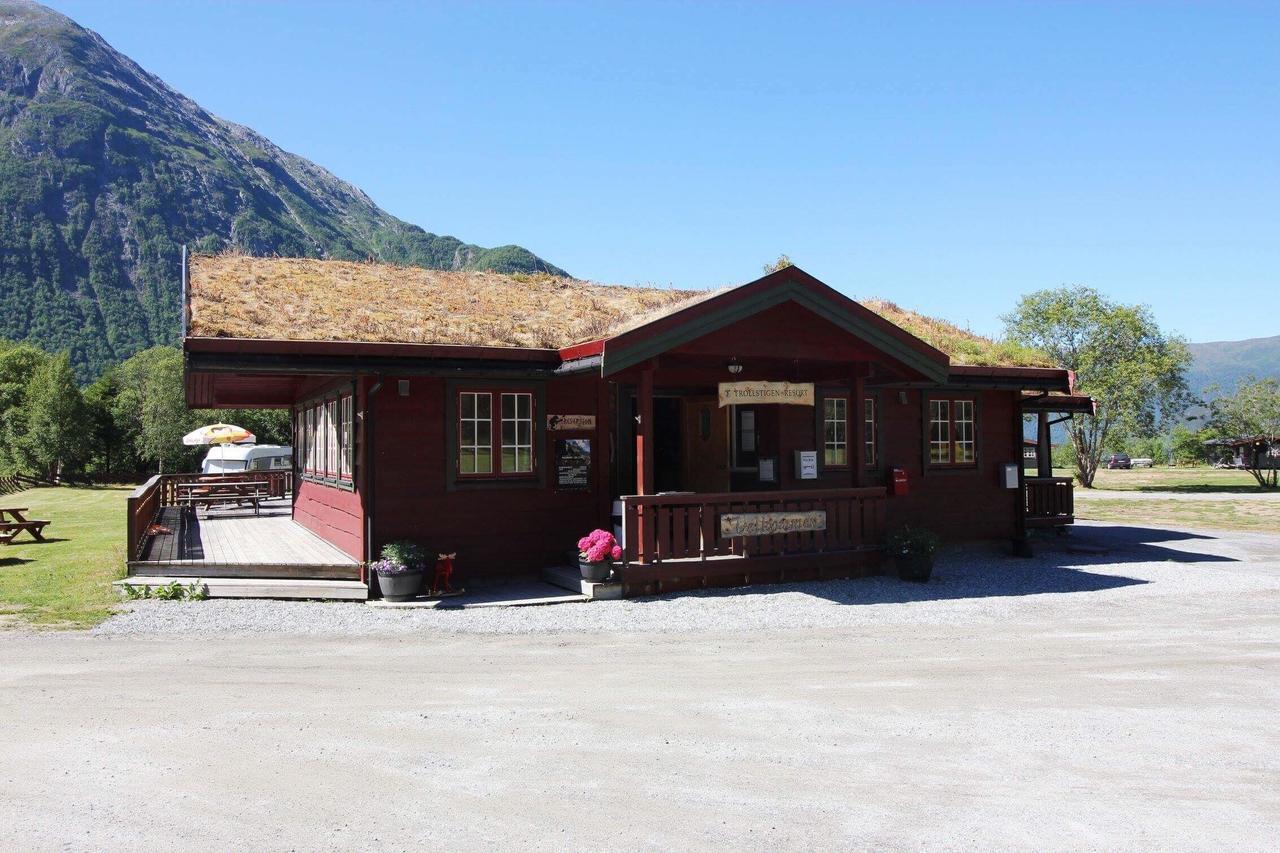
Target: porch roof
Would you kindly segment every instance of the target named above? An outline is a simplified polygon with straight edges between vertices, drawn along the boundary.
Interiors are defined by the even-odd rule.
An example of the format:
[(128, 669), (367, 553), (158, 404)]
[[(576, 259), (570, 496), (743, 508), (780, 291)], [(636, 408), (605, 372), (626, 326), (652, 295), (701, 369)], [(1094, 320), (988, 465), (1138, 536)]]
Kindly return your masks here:
[(794, 265), (744, 285), (715, 294), (676, 308), (613, 336), (562, 350), (565, 358), (579, 358), (596, 354), (601, 356), (601, 374), (609, 376), (786, 303), (794, 303), (853, 336), (910, 377), (938, 383), (946, 383), (951, 365), (948, 355), (849, 298)]

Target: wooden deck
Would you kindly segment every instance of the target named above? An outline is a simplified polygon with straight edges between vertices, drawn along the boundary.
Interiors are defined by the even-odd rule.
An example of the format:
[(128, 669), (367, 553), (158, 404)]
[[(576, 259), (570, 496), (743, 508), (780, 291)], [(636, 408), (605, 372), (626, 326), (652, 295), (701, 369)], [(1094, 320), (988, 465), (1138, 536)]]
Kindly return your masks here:
[(260, 515), (255, 516), (252, 507), (214, 508), (198, 511), (169, 505), (161, 509), (156, 523), (173, 532), (150, 537), (139, 560), (128, 563), (130, 576), (295, 578), (356, 580), (360, 578), (360, 562), (292, 520), (289, 499), (262, 502)]

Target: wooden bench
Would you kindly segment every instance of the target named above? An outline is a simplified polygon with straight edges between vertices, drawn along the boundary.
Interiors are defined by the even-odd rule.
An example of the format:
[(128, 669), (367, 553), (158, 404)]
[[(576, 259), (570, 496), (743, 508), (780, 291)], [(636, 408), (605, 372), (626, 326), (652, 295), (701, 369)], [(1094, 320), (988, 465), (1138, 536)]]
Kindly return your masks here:
[(24, 516), (29, 508), (22, 507), (18, 508), (0, 508), (0, 543), (5, 545), (12, 544), (14, 538), (21, 532), (27, 532), (37, 541), (44, 542), (43, 529), (52, 522), (48, 520), (29, 519)]

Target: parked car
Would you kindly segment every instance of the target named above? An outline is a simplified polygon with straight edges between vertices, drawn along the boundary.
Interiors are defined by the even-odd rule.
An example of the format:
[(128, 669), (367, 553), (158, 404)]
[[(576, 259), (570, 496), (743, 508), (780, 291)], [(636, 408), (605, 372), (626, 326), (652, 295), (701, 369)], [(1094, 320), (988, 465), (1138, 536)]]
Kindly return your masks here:
[(1106, 469), (1128, 469), (1132, 467), (1132, 460), (1127, 454), (1121, 453), (1113, 453), (1106, 457), (1105, 462)]
[(1153, 458), (1139, 457), (1131, 459), (1131, 467), (1136, 468), (1150, 468), (1153, 466), (1154, 462)]

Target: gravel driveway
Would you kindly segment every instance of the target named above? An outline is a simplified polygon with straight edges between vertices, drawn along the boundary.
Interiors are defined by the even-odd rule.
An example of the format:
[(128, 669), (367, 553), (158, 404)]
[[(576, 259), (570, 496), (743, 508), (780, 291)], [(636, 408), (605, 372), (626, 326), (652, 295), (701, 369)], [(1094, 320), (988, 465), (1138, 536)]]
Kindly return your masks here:
[(1054, 552), (1023, 562), (972, 551), (947, 554), (937, 582), (921, 588), (878, 579), (632, 602), (456, 612), (388, 612), (360, 606), (215, 602), (140, 606), (90, 634), (0, 634), (0, 849), (771, 850), (810, 849), (1267, 850), (1280, 828), (1280, 536), (1230, 534), (1220, 538), (1172, 531), (1094, 528), (1088, 534), (1114, 547), (1108, 555)]
[[(526, 634), (668, 633), (823, 628), (854, 628), (887, 624), (958, 624), (999, 620), (1013, 616), (1088, 612), (1102, 602), (1136, 602), (1149, 597), (1212, 595), (1276, 589), (1280, 575), (1237, 562), (1242, 558), (1280, 560), (1280, 537), (1241, 533), (1222, 538), (1188, 532), (1119, 528), (1081, 523), (1069, 538), (1106, 547), (1108, 553), (1070, 553), (1065, 542), (1050, 542), (1031, 560), (1013, 559), (989, 546), (950, 550), (939, 557), (933, 581), (924, 586), (882, 577), (679, 594), (651, 599), (591, 602), (515, 608), (387, 610), (356, 603), (283, 602), (224, 599), (190, 603), (143, 601), (126, 604), (127, 611), (94, 630), (100, 635), (226, 636), (272, 634), (335, 636), (439, 633)], [(1188, 571), (1187, 564), (1200, 565), (1209, 571)]]

